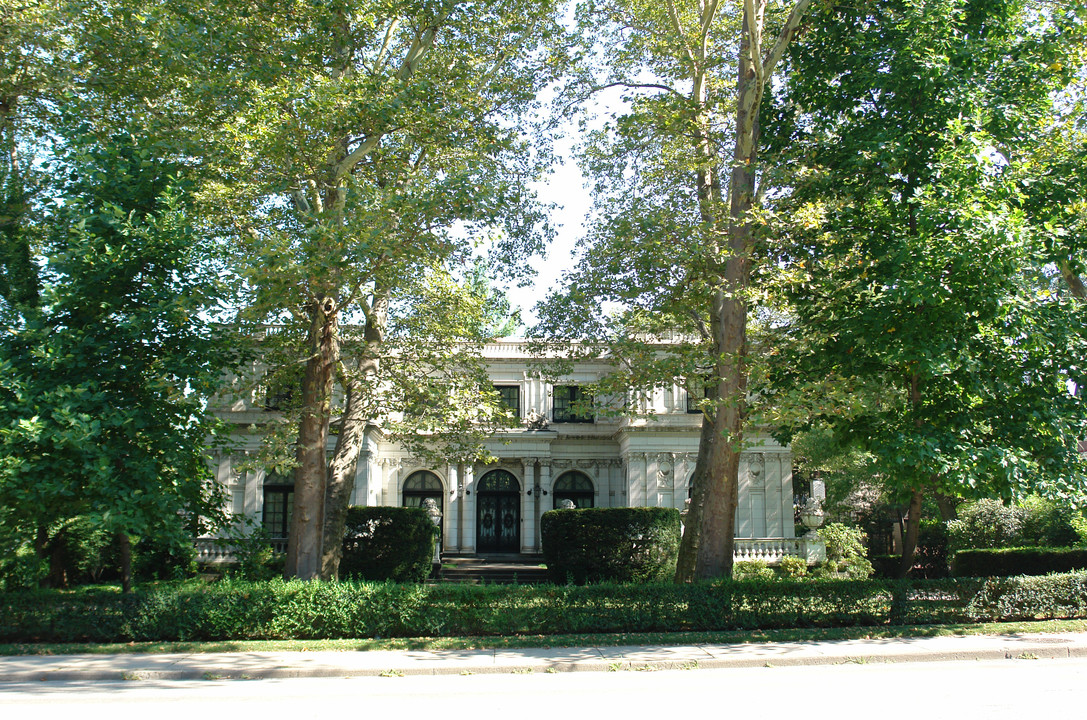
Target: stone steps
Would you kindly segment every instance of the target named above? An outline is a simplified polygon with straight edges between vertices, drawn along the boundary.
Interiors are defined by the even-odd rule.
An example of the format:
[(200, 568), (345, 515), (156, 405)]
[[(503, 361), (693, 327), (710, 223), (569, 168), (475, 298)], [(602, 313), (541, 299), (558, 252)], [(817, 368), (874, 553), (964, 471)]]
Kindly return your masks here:
[(546, 568), (540, 566), (540, 559), (530, 557), (502, 558), (468, 557), (443, 558), (443, 566), (436, 581), (443, 583), (476, 584), (538, 584), (548, 582)]

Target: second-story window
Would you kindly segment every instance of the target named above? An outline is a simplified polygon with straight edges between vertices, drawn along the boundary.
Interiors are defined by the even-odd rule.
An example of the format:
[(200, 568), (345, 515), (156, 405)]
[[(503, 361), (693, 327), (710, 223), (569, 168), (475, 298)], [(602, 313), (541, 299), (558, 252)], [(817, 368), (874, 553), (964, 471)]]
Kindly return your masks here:
[(709, 382), (709, 378), (693, 378), (688, 381), (686, 409), (687, 413), (696, 414), (703, 412), (703, 402), (708, 396), (707, 391)]
[(594, 417), (590, 408), (592, 404), (592, 396), (578, 386), (568, 385), (566, 386), (554, 386), (553, 391), (553, 404), (552, 421), (556, 423), (590, 423), (594, 421)]
[(510, 411), (517, 418), (521, 418), (520, 395), (520, 387), (517, 385), (495, 385), (494, 390), (499, 393), (502, 405)]

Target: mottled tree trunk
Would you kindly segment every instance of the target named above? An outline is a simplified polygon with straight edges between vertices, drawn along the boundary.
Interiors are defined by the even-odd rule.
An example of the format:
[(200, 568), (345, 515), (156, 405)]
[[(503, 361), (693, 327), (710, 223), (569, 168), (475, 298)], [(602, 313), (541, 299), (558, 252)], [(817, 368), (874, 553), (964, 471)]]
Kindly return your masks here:
[(940, 514), (941, 520), (945, 522), (957, 519), (957, 507), (956, 498), (937, 492), (934, 495)]
[(713, 426), (712, 417), (703, 415), (701, 422), (701, 434), (695, 467), (690, 482), (691, 496), (685, 521), (683, 534), (678, 555), (675, 582), (680, 583), (692, 582), (695, 578), (695, 570), (697, 562), (697, 554), (701, 532), (704, 502), (707, 484), (707, 471)]
[[(700, 495), (701, 522), (684, 541), (684, 550), (695, 554), (694, 577), (705, 578), (731, 575), (738, 496), (738, 474), (746, 412), (747, 374), (747, 346), (746, 329), (751, 255), (754, 248), (754, 231), (751, 217), (755, 202), (757, 152), (759, 133), (759, 112), (765, 84), (797, 31), (810, 0), (797, 0), (774, 44), (764, 55), (762, 44), (766, 0), (746, 0), (744, 6), (737, 73), (736, 118), (727, 214), (722, 211), (719, 164), (710, 137), (708, 39), (717, 3), (702, 5), (701, 28), (702, 45), (696, 50), (686, 49), (692, 66), (693, 99), (698, 110), (694, 119), (695, 147), (698, 160), (697, 189), (702, 223), (709, 235), (702, 239), (709, 252), (724, 260), (718, 275), (709, 315), (718, 397), (711, 430), (702, 434), (699, 455), (701, 470), (696, 467), (694, 492)], [(688, 571), (687, 558), (681, 554), (683, 565), (677, 568), (677, 579), (683, 579)], [(673, 24), (680, 30), (679, 16), (670, 8)]]
[(1087, 300), (1087, 290), (1081, 277), (1074, 273), (1068, 260), (1062, 260), (1059, 264), (1061, 273), (1073, 296), (1080, 302)]
[(737, 80), (737, 103), (733, 163), (729, 186), (729, 207), (727, 231), (727, 257), (720, 286), (714, 294), (710, 327), (716, 351), (717, 403), (707, 469), (708, 482), (695, 575), (702, 578), (730, 576), (732, 571), (738, 491), (738, 474), (746, 410), (747, 375), (746, 348), (747, 296), (753, 235), (751, 217), (755, 196), (755, 164), (757, 157), (759, 107), (762, 93), (752, 59), (751, 33), (758, 32), (746, 10), (740, 46)]
[(345, 405), (335, 449), (329, 466), (326, 493), (320, 578), (326, 580), (337, 580), (346, 520), (346, 514), (355, 485), (355, 476), (358, 459), (364, 440), (366, 421), (358, 378), (345, 378), (343, 383), (345, 392)]
[(375, 291), (367, 313), (364, 331), (364, 354), (353, 371), (343, 373), (343, 383), (345, 394), (345, 407), (337, 442), (329, 467), (327, 482), (321, 568), (321, 578), (328, 580), (337, 578), (345, 529), (346, 514), (354, 488), (357, 463), (365, 437), (368, 404), (364, 400), (363, 393), (376, 382), (381, 370), (380, 354), (384, 342), (388, 320), (389, 289), (379, 286)]
[(310, 353), (305, 369), (298, 443), (296, 453), (294, 504), (284, 572), (285, 576), (308, 580), (320, 577), (321, 565), (327, 471), (326, 451), (328, 438), (335, 367), (339, 359), (338, 308), (336, 301), (330, 297), (318, 297), (306, 307), (310, 320), (307, 345)]

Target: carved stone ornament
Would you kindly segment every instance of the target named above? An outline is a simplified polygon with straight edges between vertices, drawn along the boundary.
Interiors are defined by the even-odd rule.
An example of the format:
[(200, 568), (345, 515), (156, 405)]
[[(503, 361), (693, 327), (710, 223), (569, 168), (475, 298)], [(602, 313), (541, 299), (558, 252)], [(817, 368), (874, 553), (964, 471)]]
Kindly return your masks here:
[(534, 409), (531, 409), (526, 415), (524, 419), (524, 424), (527, 430), (546, 430), (549, 426), (549, 422), (546, 417)]

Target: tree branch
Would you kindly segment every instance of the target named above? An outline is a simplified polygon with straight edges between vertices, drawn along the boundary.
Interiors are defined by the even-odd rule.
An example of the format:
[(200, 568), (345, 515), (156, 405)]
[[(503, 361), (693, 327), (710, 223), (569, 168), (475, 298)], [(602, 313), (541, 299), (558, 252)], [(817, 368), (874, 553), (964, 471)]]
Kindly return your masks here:
[(699, 62), (690, 46), (686, 41), (682, 27), (673, 0), (666, 0), (666, 6), (668, 15), (677, 34), (677, 38), (682, 42), (685, 51), (691, 63), (693, 72), (697, 72), (698, 68)]
[(760, 88), (764, 86), (764, 81), (766, 76), (762, 58), (762, 28), (755, 10), (754, 0), (744, 0), (744, 11), (749, 39), (749, 48), (757, 86)]
[(810, 4), (810, 0), (797, 0), (786, 21), (774, 45), (763, 64), (767, 75), (771, 74), (783, 55), (785, 50), (798, 31), (800, 23)]

